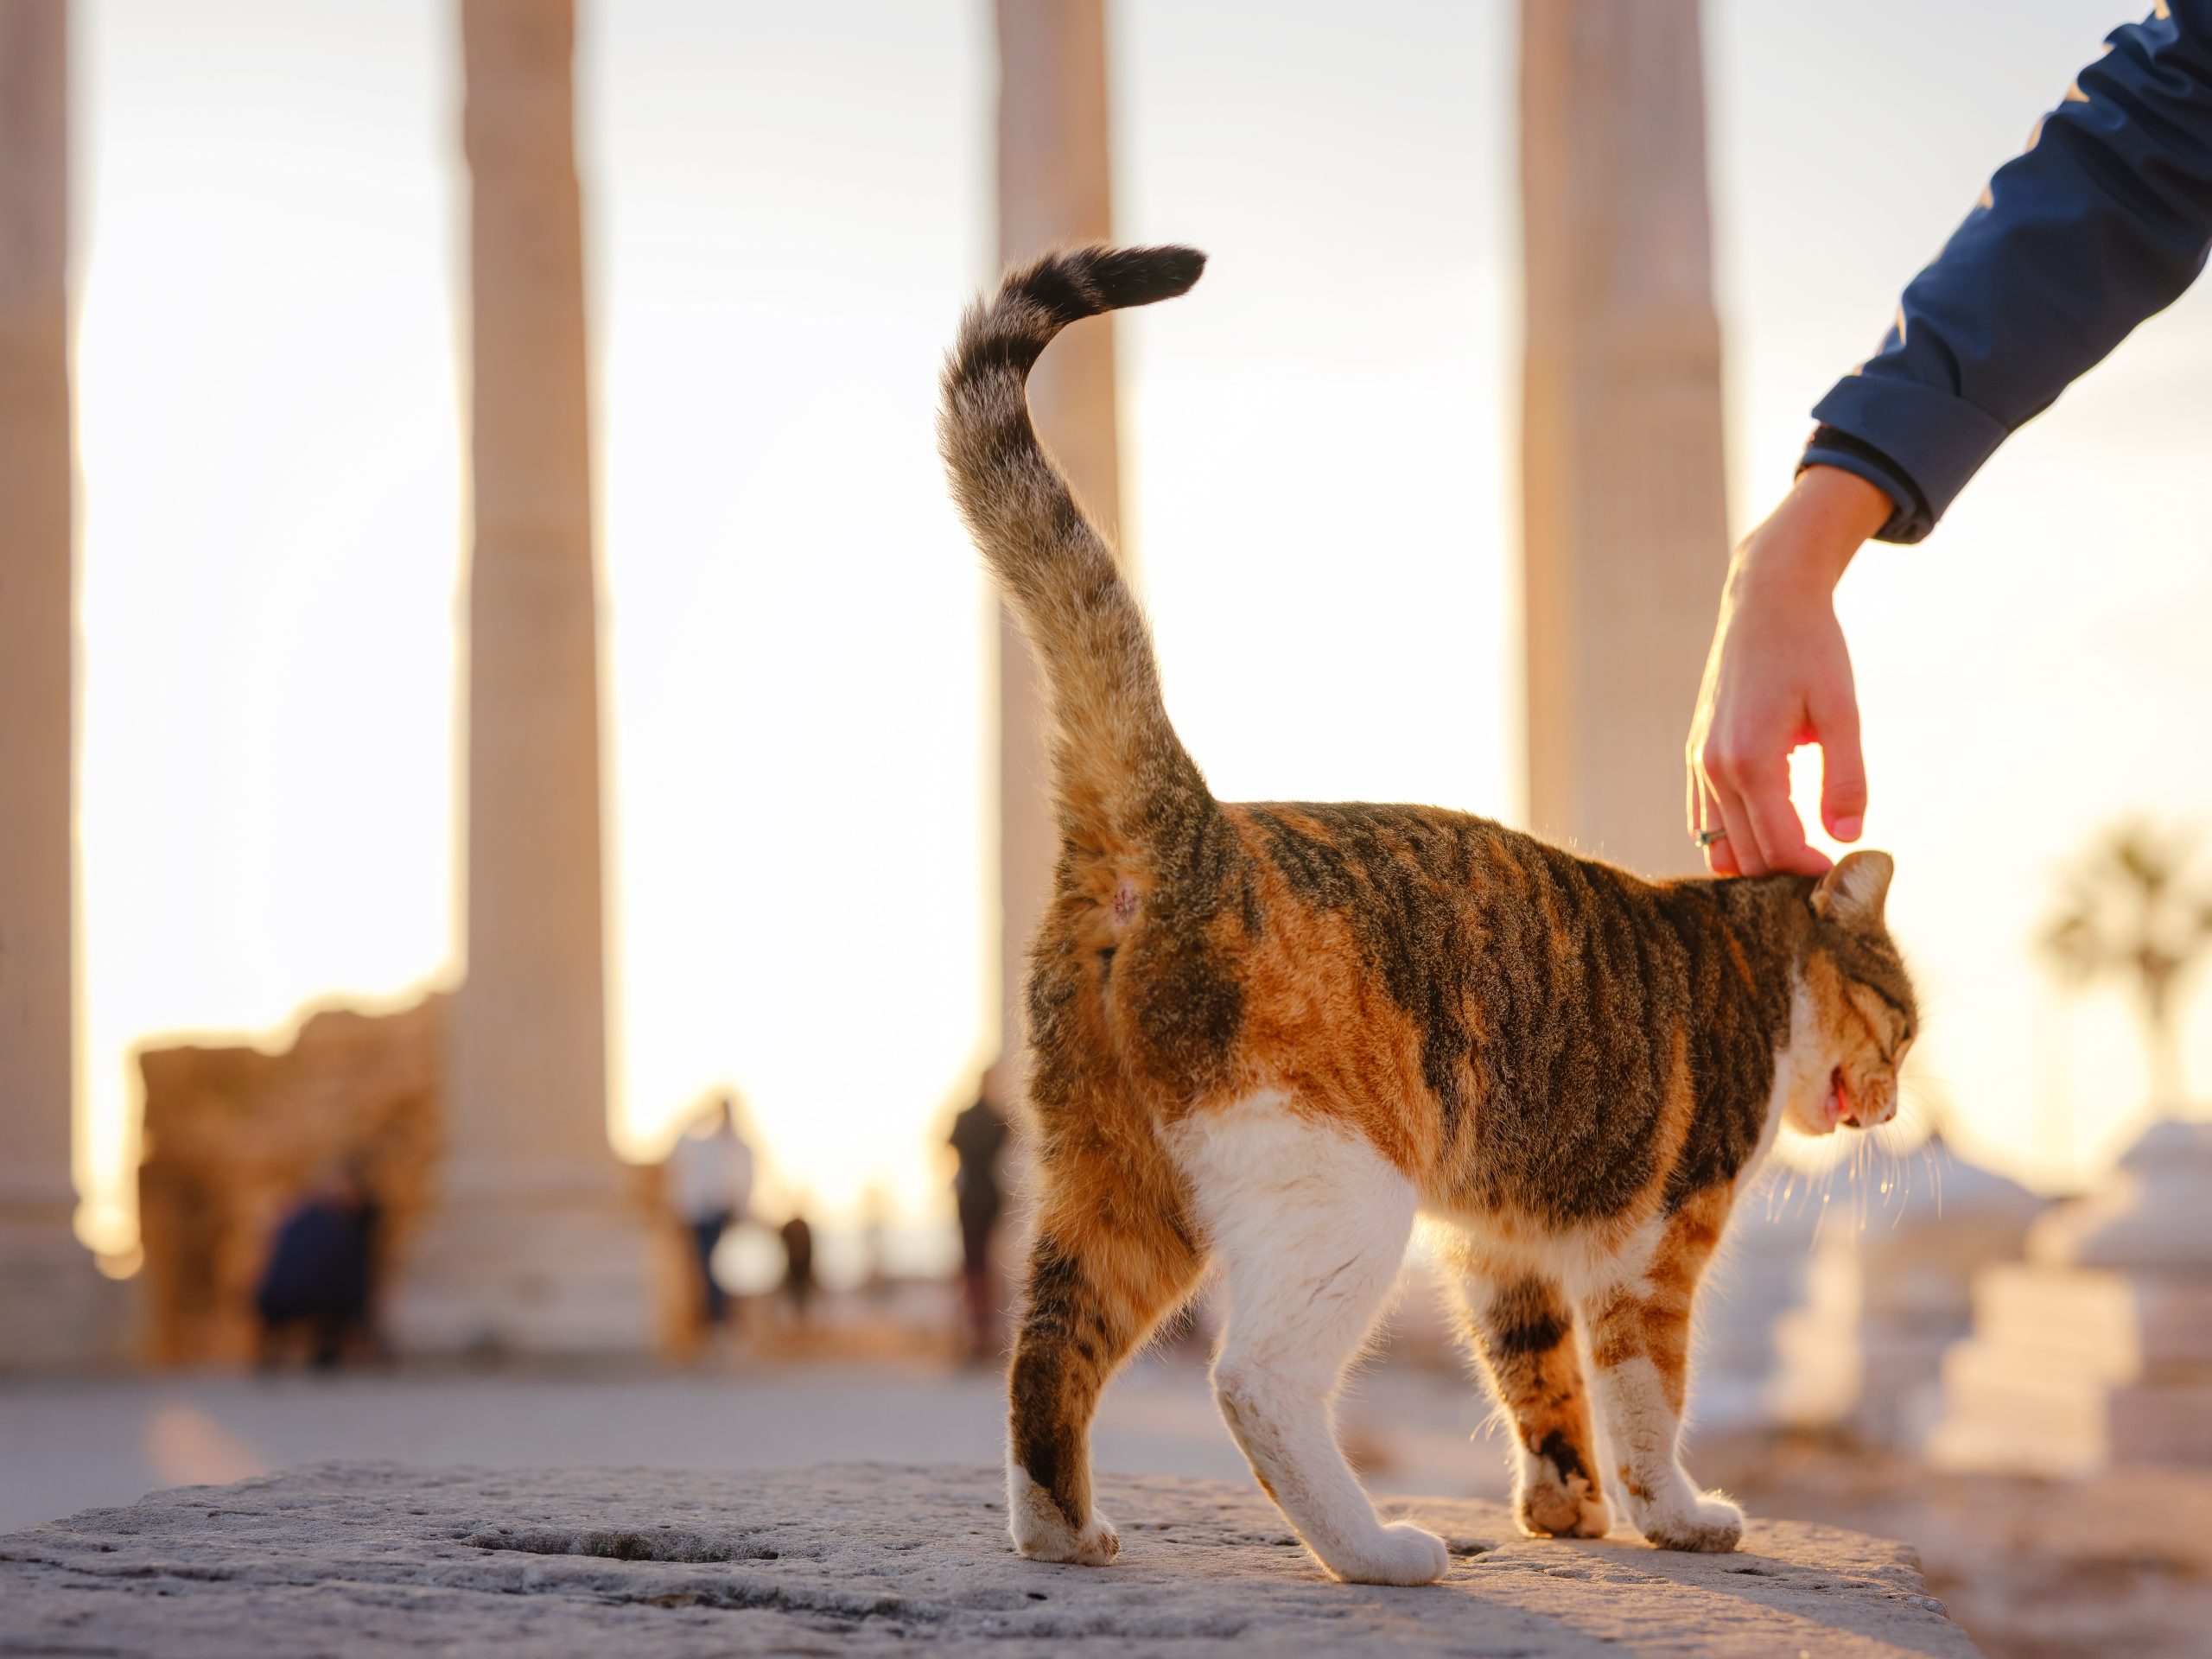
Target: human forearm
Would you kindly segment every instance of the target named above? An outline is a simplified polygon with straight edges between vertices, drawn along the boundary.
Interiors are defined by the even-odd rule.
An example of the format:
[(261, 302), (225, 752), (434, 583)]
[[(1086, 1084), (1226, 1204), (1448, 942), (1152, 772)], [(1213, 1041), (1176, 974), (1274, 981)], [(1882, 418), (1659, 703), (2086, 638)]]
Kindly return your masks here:
[(1808, 459), (1856, 471), (1878, 483), (1885, 470), (1909, 484), (1881, 534), (1888, 540), (1918, 541), (2009, 434), (2049, 406), (2069, 382), (2106, 356), (2139, 322), (2171, 302), (2198, 273), (2212, 245), (2212, 0), (2171, 0), (2160, 15), (2113, 32), (2107, 55), (2083, 70), (2064, 103), (2045, 118), (2028, 150), (1997, 172), (1984, 198), (1933, 263), (1906, 288), (1894, 326), (1876, 356), (1836, 385), (1813, 410), (1826, 436), (1863, 446), (1879, 463), (1816, 442)]
[(1859, 475), (1832, 467), (1815, 463), (1803, 470), (1782, 503), (1743, 543), (1732, 560), (1729, 583), (1732, 595), (1746, 582), (1773, 582), (1825, 595), (1832, 592), (1860, 547), (1880, 530), (1891, 516), (1892, 504), (1888, 495)]

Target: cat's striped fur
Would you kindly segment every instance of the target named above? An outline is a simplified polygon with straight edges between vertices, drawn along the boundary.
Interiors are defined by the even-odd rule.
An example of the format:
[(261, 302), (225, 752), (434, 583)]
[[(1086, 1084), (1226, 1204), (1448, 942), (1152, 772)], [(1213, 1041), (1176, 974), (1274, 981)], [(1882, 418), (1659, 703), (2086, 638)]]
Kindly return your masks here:
[(1024, 378), (1058, 329), (1084, 317), (1185, 292), (1204, 266), (1191, 249), (1089, 249), (1055, 254), (1015, 273), (966, 316), (944, 376), (941, 441), (959, 505), (1046, 671), (1061, 858), (1027, 984), (1030, 1127), (1040, 1183), (1027, 1304), (1011, 1370), (1010, 1481), (1014, 1539), (1026, 1554), (1103, 1563), (1119, 1546), (1091, 1499), (1087, 1431), (1102, 1385), (1216, 1261), (1227, 1280), (1230, 1324), (1214, 1372), (1222, 1413), (1264, 1485), (1328, 1569), (1345, 1579), (1425, 1583), (1447, 1565), (1432, 1534), (1379, 1522), (1333, 1444), (1328, 1408), (1343, 1368), (1369, 1333), (1420, 1213), (1433, 1222), (1462, 1285), (1469, 1344), (1514, 1425), (1521, 1521), (1539, 1534), (1602, 1535), (1610, 1521), (1592, 1433), (1592, 1395), (1606, 1424), (1618, 1495), (1652, 1542), (1691, 1549), (1732, 1548), (1741, 1514), (1688, 1483), (1676, 1455), (1694, 1294), (1731, 1210), (1783, 1116), (1816, 1134), (1893, 1115), (1896, 1065), (1916, 1028), (1913, 991), (1882, 920), (1889, 860), (1854, 854), (1825, 878), (1650, 882), (1475, 817), (1424, 806), (1219, 804), (1166, 719), (1147, 629), (1112, 556), (1035, 437)]

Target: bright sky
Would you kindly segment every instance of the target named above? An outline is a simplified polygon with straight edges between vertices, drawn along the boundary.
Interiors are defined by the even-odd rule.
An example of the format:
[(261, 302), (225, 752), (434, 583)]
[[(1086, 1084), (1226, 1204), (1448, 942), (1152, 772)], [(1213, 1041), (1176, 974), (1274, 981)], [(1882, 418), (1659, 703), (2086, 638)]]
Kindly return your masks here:
[[(646, 1155), (704, 1090), (727, 1080), (747, 1093), (779, 1191), (846, 1217), (871, 1185), (915, 1219), (941, 1202), (941, 1122), (994, 1042), (982, 859), (985, 595), (942, 491), (929, 433), (936, 367), (960, 302), (988, 274), (991, 65), (986, 0), (586, 3), (581, 74), (607, 626), (618, 1140)], [(86, 1232), (111, 1248), (131, 1237), (132, 1044), (159, 1033), (272, 1033), (315, 1000), (396, 1001), (441, 975), (454, 950), (454, 633), (462, 539), (457, 345), (463, 232), (454, 24), (443, 0), (306, 7), (279, 0), (80, 0), (78, 51), (79, 402), (82, 456)], [(1179, 725), (1225, 796), (1427, 799), (1512, 817), (1518, 810), (1510, 423), (1516, 387), (1511, 6), (1317, 2), (1121, 0), (1113, 35), (1120, 230), (1206, 245), (1215, 262), (1193, 297), (1129, 319), (1122, 336), (1129, 513)], [(1893, 913), (1930, 995), (1926, 1075), (1974, 1155), (2046, 1181), (2104, 1161), (2143, 1116), (2140, 1049), (2117, 996), (2063, 1004), (2025, 950), (2064, 858), (2122, 810), (2212, 822), (2200, 734), (2212, 719), (2212, 543), (2201, 469), (2212, 408), (2212, 295), (2200, 293), (2155, 323), (1999, 458), (1929, 543), (1866, 555), (1845, 589), (1876, 792), (1869, 833), (1901, 860)], [(1874, 0), (1848, 9), (1714, 0), (1707, 14), (1738, 528), (1784, 488), (1812, 400), (1875, 343), (1897, 293), (2120, 14), (2101, 0), (2016, 0), (1993, 35), (1987, 10)], [(2212, 1016), (2196, 1000), (2191, 1077), (2212, 1077)]]

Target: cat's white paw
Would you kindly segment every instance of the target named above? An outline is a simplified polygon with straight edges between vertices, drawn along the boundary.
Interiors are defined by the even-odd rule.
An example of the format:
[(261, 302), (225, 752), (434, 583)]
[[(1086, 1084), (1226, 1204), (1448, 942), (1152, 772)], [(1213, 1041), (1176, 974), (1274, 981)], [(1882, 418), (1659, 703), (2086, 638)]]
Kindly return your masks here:
[(1009, 1531), (1018, 1553), (1027, 1559), (1102, 1567), (1114, 1561), (1120, 1549), (1117, 1532), (1103, 1515), (1094, 1509), (1082, 1529), (1072, 1528), (1048, 1492), (1034, 1483), (1017, 1464), (1009, 1468)]
[(1737, 1548), (1745, 1526), (1744, 1512), (1737, 1504), (1716, 1492), (1699, 1497), (1686, 1493), (1686, 1501), (1670, 1504), (1654, 1504), (1640, 1522), (1646, 1540), (1657, 1548), (1706, 1553), (1725, 1553)]
[(1344, 1581), (1401, 1586), (1423, 1586), (1443, 1577), (1450, 1565), (1449, 1551), (1441, 1537), (1410, 1522), (1397, 1522), (1382, 1526), (1374, 1543), (1354, 1551), (1337, 1551), (1323, 1561), (1333, 1575)]

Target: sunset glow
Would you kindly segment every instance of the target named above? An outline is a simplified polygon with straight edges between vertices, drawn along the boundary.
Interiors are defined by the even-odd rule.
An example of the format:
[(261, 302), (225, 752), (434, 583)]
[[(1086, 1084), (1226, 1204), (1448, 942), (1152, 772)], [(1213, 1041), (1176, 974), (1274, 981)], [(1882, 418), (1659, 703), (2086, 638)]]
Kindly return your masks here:
[[(908, 1223), (944, 1211), (943, 1122), (996, 1043), (987, 860), (986, 594), (943, 491), (931, 434), (937, 366), (961, 302), (988, 275), (988, 18), (963, 0), (804, 8), (628, 1), (586, 7), (579, 72), (596, 358), (617, 1145), (648, 1158), (709, 1088), (746, 1095), (775, 1193), (846, 1223), (873, 1188)], [(454, 939), (456, 600), (465, 537), (461, 190), (451, 9), (433, 0), (344, 8), (87, 3), (77, 55), (83, 1007), (79, 1232), (113, 1255), (135, 1240), (133, 1045), (184, 1033), (270, 1034), (315, 1002), (391, 1003), (448, 975)], [(1363, 7), (1356, 36), (1333, 6), (1130, 3), (1116, 11), (1117, 213), (1129, 238), (1187, 238), (1215, 260), (1191, 300), (1122, 324), (1127, 512), (1179, 727), (1224, 797), (1431, 800), (1510, 818), (1519, 812), (1515, 520), (1516, 272), (1510, 8)], [(2125, 812), (2210, 824), (2212, 551), (2202, 462), (2212, 391), (2212, 294), (2196, 292), (2006, 448), (1926, 545), (1869, 548), (1843, 588), (1874, 785), (1868, 839), (1898, 855), (1893, 917), (1928, 994), (1920, 1089), (1974, 1157), (2046, 1185), (2101, 1165), (2144, 1117), (2141, 1047), (2118, 995), (2058, 1004), (2028, 950), (2063, 861)], [(1733, 494), (1739, 529), (1785, 488), (1814, 398), (1874, 343), (1897, 292), (2116, 16), (2087, 0), (2021, 3), (1993, 48), (1985, 25), (1896, 0), (1840, 11), (1723, 0), (1707, 8)], [(2212, 997), (2194, 1000), (2183, 1046), (2199, 1091), (2212, 1079)], [(1910, 133), (1886, 115), (1941, 87), (1941, 111)], [(1300, 106), (1320, 88), (1344, 105), (1324, 124)]]

